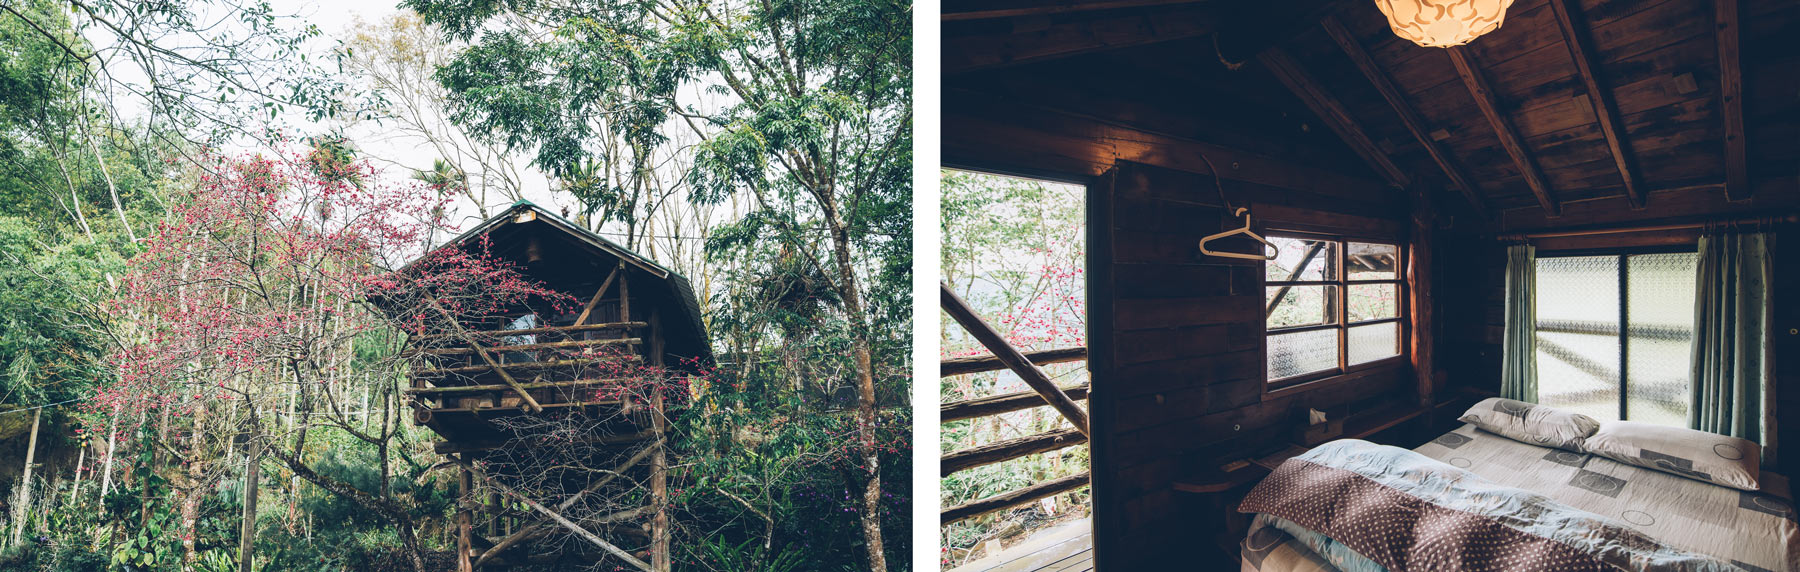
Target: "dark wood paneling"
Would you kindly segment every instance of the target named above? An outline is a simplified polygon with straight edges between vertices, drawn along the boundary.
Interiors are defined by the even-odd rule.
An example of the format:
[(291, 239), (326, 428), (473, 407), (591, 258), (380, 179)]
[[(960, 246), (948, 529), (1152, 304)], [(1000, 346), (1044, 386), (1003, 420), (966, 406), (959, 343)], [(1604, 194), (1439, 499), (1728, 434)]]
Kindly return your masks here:
[[(1413, 395), (1418, 387), (1410, 365), (1404, 359), (1322, 383), (1308, 390), (1271, 395), (1264, 390), (1262, 265), (1252, 262), (1197, 256), (1197, 238), (1229, 224), (1215, 197), (1204, 192), (1212, 183), (1205, 175), (1123, 161), (1106, 179), (1110, 193), (1089, 206), (1109, 213), (1111, 230), (1090, 229), (1090, 239), (1108, 242), (1090, 246), (1092, 269), (1108, 294), (1089, 303), (1106, 305), (1105, 316), (1092, 316), (1094, 349), (1110, 355), (1108, 362), (1090, 362), (1097, 370), (1093, 388), (1095, 503), (1097, 558), (1106, 569), (1146, 569), (1156, 562), (1158, 546), (1180, 542), (1218, 517), (1182, 513), (1182, 498), (1171, 493), (1171, 482), (1194, 467), (1213, 466), (1289, 438), (1294, 422), (1306, 407), (1338, 410), (1377, 396)], [(1274, 202), (1261, 195), (1250, 206), (1262, 225), (1344, 230), (1353, 234), (1401, 239), (1406, 225), (1390, 204), (1378, 207), (1383, 216), (1314, 211), (1310, 201)], [(1173, 204), (1181, 208), (1177, 216), (1164, 215)], [(1197, 221), (1188, 229), (1179, 225), (1182, 220)], [(1174, 201), (1178, 198), (1205, 197), (1192, 201)]]

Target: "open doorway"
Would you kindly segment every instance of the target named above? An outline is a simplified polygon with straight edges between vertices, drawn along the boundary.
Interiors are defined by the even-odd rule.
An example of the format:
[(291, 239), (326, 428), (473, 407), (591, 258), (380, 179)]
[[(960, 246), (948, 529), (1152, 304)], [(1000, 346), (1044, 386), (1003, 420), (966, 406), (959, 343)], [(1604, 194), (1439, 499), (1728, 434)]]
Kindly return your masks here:
[[(1068, 564), (1091, 556), (1088, 479), (1089, 455), (1085, 436), (965, 326), (947, 312), (940, 334), (943, 362), (940, 395), (942, 406), (941, 540), (943, 569), (964, 572), (1035, 569), (1028, 562)], [(971, 311), (1083, 410), (1088, 387), (1086, 281), (1086, 187), (1076, 184), (957, 170), (941, 171), (943, 226), (940, 279)]]

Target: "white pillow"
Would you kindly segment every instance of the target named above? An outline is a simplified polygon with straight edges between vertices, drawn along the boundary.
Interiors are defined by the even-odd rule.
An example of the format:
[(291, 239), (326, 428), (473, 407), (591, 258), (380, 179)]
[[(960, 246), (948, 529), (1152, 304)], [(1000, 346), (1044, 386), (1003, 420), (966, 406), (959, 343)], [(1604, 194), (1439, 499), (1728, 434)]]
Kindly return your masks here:
[(1685, 428), (1664, 426), (1630, 421), (1607, 421), (1596, 432), (1585, 440), (1584, 446), (1588, 452), (1625, 463), (1657, 470), (1723, 486), (1752, 491), (1760, 490), (1760, 444), (1743, 439)]
[(1525, 443), (1582, 452), (1582, 442), (1599, 427), (1599, 423), (1590, 417), (1552, 407), (1494, 397), (1485, 399), (1471, 407), (1459, 420), (1485, 430)]

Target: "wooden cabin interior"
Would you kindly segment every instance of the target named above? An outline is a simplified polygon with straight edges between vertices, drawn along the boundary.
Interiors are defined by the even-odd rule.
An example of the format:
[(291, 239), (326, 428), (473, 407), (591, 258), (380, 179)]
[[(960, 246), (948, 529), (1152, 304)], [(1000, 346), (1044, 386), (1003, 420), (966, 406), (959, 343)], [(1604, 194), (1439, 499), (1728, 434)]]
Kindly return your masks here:
[[(1501, 26), (1458, 48), (1423, 47), (1398, 36), (1376, 4), (1368, 1), (1128, 0), (964, 0), (942, 8), (942, 160), (947, 167), (1088, 185), (1089, 414), (1094, 564), (1100, 570), (1151, 570), (1170, 564), (1237, 566), (1249, 516), (1236, 510), (1247, 492), (1271, 471), (1255, 460), (1284, 459), (1325, 439), (1353, 437), (1412, 450), (1462, 426), (1457, 419), (1482, 399), (1503, 394), (1510, 246), (1535, 246), (1537, 305), (1539, 402), (1628, 419), (1684, 421), (1685, 411), (1644, 413), (1657, 398), (1686, 407), (1691, 327), (1638, 327), (1626, 302), (1639, 267), (1665, 262), (1671, 275), (1690, 276), (1702, 234), (1763, 233), (1769, 244), (1762, 392), (1764, 473), (1791, 475), (1800, 455), (1775, 453), (1800, 427), (1776, 415), (1800, 406), (1800, 367), (1776, 363), (1800, 354), (1800, 246), (1793, 222), (1800, 198), (1800, 3), (1782, 0), (1515, 0)], [(1201, 239), (1246, 225), (1283, 251), (1275, 262), (1203, 254)], [(1556, 354), (1556, 336), (1619, 336), (1610, 362), (1579, 349)], [(1323, 299), (1323, 316), (1277, 316), (1290, 291)], [(1618, 316), (1601, 326), (1549, 314), (1587, 308)], [(1209, 243), (1217, 251), (1256, 253), (1264, 246), (1242, 236)], [(1684, 293), (1695, 284), (1646, 275)], [(1359, 311), (1356, 295), (1387, 301)], [(1308, 410), (1324, 411), (1328, 423), (1312, 426)], [(1692, 316), (1691, 304), (1663, 314)]]

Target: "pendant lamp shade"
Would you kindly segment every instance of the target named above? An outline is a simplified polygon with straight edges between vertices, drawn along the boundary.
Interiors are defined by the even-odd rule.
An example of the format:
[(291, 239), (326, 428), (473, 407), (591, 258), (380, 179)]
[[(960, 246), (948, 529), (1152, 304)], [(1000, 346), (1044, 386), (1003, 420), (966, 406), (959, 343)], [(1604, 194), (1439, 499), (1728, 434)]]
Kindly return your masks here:
[(1512, 0), (1376, 0), (1377, 7), (1386, 17), (1394, 33), (1423, 47), (1451, 47), (1465, 44), (1482, 35), (1498, 29), (1503, 23), (1506, 9), (1512, 4)]

